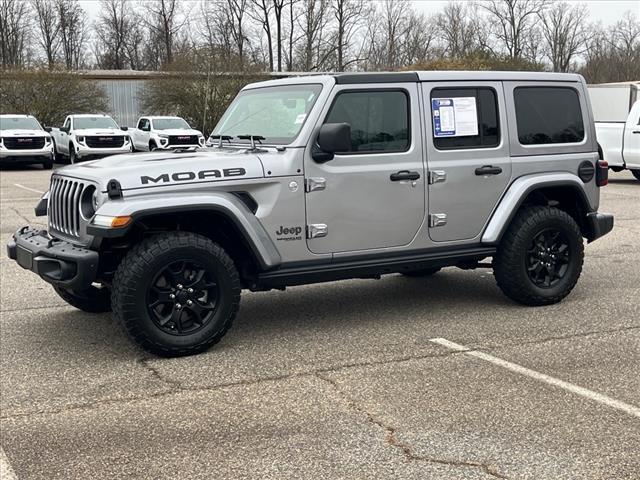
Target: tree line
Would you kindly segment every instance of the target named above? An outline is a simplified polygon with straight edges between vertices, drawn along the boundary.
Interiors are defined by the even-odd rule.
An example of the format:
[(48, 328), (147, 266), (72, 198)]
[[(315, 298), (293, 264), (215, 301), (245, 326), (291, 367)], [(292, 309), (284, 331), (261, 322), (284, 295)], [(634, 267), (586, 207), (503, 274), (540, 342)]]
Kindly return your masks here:
[(367, 71), (413, 68), (500, 68), (581, 72), (591, 83), (640, 79), (640, 21), (631, 10), (613, 25), (605, 26), (590, 19), (586, 5), (570, 2), (547, 0), (487, 0), (471, 2), (451, 1), (439, 12), (428, 15), (418, 11), (410, 0), (196, 0), (189, 1), (171, 0), (102, 0), (95, 5), (99, 10), (91, 22), (77, 0), (0, 0), (0, 66), (5, 69), (37, 67), (75, 69), (193, 70), (206, 72)]

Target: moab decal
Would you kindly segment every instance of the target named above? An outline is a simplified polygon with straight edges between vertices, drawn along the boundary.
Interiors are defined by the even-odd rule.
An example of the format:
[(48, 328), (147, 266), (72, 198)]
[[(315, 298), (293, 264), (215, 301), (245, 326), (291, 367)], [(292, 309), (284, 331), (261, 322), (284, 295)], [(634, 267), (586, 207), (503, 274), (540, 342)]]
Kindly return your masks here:
[(157, 177), (153, 177), (145, 175), (140, 177), (141, 183), (144, 185), (152, 183), (154, 184), (163, 183), (178, 182), (189, 181), (197, 179), (202, 180), (213, 178), (244, 176), (246, 173), (246, 169), (237, 167), (239, 168), (218, 169), (204, 170), (196, 172), (187, 171), (185, 172), (167, 173), (161, 174)]

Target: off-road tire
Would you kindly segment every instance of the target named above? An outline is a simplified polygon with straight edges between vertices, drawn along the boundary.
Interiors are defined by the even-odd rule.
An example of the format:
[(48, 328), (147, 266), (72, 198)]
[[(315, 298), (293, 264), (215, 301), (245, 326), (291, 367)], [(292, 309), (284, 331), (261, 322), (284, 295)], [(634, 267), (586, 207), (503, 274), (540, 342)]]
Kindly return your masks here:
[[(230, 328), (239, 308), (241, 289), (239, 275), (233, 261), (223, 248), (206, 237), (191, 232), (170, 232), (160, 234), (146, 239), (134, 247), (123, 259), (117, 269), (113, 280), (112, 301), (114, 315), (130, 338), (142, 348), (156, 355), (168, 357), (191, 355), (205, 351), (218, 342)], [(169, 263), (191, 261), (201, 263), (216, 279), (218, 290), (217, 305), (212, 318), (197, 331), (180, 335), (168, 333), (160, 327), (152, 317), (147, 300), (155, 278)]]
[[(576, 222), (569, 214), (557, 208), (540, 206), (524, 207), (518, 212), (510, 224), (499, 245), (493, 260), (494, 274), (498, 285), (506, 296), (519, 303), (532, 306), (540, 306), (558, 303), (569, 294), (576, 284), (581, 273), (584, 256), (584, 249), (582, 235)], [(569, 259), (566, 272), (555, 286), (542, 288), (534, 284), (527, 272), (527, 257), (530, 246), (536, 236), (546, 229), (558, 230), (565, 237), (569, 247)]]
[(434, 268), (428, 268), (402, 272), (403, 276), (418, 278), (431, 276), (439, 272), (441, 269), (439, 266)]
[(74, 307), (85, 312), (92, 313), (103, 313), (111, 311), (111, 293), (108, 288), (100, 288), (92, 286), (84, 290), (71, 290), (56, 286), (53, 286), (54, 290), (65, 302)]
[(640, 170), (638, 169), (633, 169), (635, 170), (631, 170), (631, 172), (636, 179), (640, 181)]
[(53, 160), (49, 160), (42, 163), (42, 168), (45, 170), (51, 170), (53, 167)]

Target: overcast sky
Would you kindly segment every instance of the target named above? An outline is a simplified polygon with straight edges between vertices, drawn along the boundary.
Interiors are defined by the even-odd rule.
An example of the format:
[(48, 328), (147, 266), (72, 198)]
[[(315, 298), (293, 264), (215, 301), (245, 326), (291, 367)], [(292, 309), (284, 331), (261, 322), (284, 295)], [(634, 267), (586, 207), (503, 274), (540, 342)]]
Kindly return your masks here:
[[(612, 24), (619, 20), (626, 11), (630, 10), (635, 11), (638, 16), (640, 16), (640, 1), (636, 0), (593, 0), (574, 3), (586, 3), (590, 11), (590, 17), (592, 21), (601, 21), (606, 25)], [(449, 2), (438, 0), (411, 0), (414, 4), (417, 10), (422, 11), (428, 14), (440, 11)], [(81, 0), (79, 2), (88, 14), (91, 19), (97, 18), (100, 8), (100, 0)], [(186, 4), (187, 8), (197, 6), (198, 0), (181, 0)]]

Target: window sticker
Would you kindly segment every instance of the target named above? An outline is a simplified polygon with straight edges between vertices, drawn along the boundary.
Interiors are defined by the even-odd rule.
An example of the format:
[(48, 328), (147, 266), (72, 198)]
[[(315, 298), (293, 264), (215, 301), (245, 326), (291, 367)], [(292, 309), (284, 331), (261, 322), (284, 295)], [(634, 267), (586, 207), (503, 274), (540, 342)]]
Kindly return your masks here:
[(303, 114), (299, 114), (296, 118), (294, 124), (303, 124), (306, 118), (306, 113), (301, 113)]
[(432, 98), (432, 113), (435, 133), (435, 137), (445, 137), (474, 136), (478, 135), (478, 125), (476, 99), (475, 97), (458, 97), (454, 98)]

